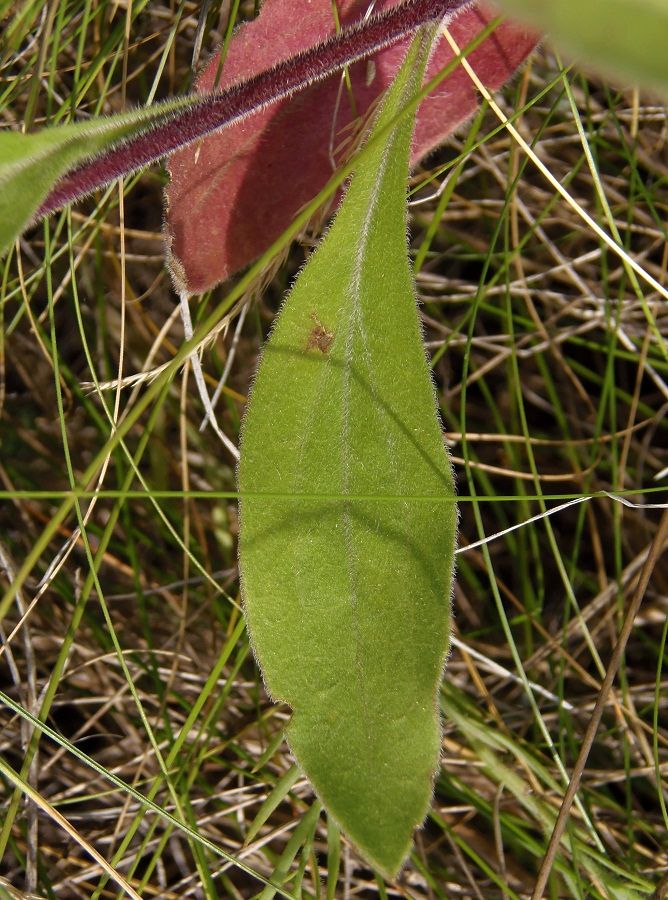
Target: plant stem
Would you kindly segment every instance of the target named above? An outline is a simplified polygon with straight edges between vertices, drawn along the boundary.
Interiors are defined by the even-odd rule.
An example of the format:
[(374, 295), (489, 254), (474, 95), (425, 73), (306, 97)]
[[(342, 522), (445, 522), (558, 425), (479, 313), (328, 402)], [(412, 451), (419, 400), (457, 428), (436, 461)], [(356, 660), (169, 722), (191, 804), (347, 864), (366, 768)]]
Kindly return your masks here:
[(207, 95), (193, 94), (192, 105), (181, 113), (166, 115), (163, 122), (150, 126), (149, 130), (121, 143), (74, 169), (58, 181), (36, 214), (43, 217), (122, 176), (127, 175), (181, 148), (328, 77), (346, 66), (371, 55), (404, 38), (425, 23), (452, 16), (470, 4), (470, 0), (409, 0), (386, 12), (357, 23), (315, 46), (223, 91)]

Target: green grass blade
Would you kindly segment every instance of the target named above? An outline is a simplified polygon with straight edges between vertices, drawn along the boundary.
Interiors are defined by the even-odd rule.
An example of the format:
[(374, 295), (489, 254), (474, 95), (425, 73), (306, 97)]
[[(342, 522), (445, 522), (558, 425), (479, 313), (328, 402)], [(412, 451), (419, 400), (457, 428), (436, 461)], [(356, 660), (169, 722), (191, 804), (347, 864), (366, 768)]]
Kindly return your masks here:
[(281, 778), (261, 806), (253, 822), (248, 830), (246, 837), (246, 843), (250, 843), (257, 835), (264, 824), (274, 811), (286, 797), (300, 776), (299, 770), (296, 766), (292, 766)]
[[(360, 163), (333, 227), (304, 270), (282, 310), (259, 369), (244, 425), (239, 475), (240, 492), (283, 492), (293, 498), (242, 498), (240, 548), (243, 594), (253, 644), (272, 695), (289, 703), (295, 712), (287, 733), (293, 752), (327, 809), (371, 863), (386, 875), (397, 871), (411, 846), (412, 832), (427, 812), (441, 737), (435, 699), (449, 640), (449, 607), (456, 520), (455, 504), (444, 506), (440, 499), (454, 496), (452, 476), (435, 411), (433, 388), (422, 342), (406, 245), (406, 186), (412, 125), (404, 120)], [(385, 103), (374, 128), (383, 129), (416, 90), (430, 41), (423, 34), (414, 46)], [(375, 496), (395, 495), (395, 503), (377, 502)], [(415, 502), (412, 495), (434, 496), (434, 502)], [(339, 501), (317, 498), (325, 494), (350, 497)]]
[[(290, 868), (301, 847), (307, 844), (312, 844), (314, 833), (321, 810), (320, 804), (315, 802), (305, 814), (295, 829), (274, 869), (271, 879), (273, 883), (282, 883), (287, 879)], [(268, 886), (259, 895), (258, 900), (271, 900), (276, 894), (276, 887)]]
[(340, 831), (337, 824), (334, 820), (328, 819), (327, 836), (327, 900), (335, 900), (340, 868), (341, 856), (341, 840)]

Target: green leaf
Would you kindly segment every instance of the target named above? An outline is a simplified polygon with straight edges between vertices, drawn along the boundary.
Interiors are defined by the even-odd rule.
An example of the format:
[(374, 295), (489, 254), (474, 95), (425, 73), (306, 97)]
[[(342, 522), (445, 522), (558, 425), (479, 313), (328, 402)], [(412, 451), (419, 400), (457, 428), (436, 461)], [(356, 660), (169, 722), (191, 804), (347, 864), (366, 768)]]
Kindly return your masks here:
[(435, 408), (434, 390), (423, 346), (406, 240), (406, 187), (412, 126), (407, 116), (388, 129), (419, 85), (433, 30), (418, 36), (386, 99), (371, 137), (382, 133), (358, 167), (332, 228), (303, 270), (279, 316), (259, 367), (243, 426), (239, 478), (241, 498), (240, 560), (243, 598), (253, 646), (271, 695), (294, 709), (287, 736), (295, 756), (325, 806), (368, 860), (386, 875), (396, 874), (411, 846), (412, 833), (428, 809), (441, 741), (436, 699), (449, 641), (449, 610), (456, 526), (453, 479)]
[(0, 256), (6, 251), (32, 220), (51, 189), (61, 176), (80, 163), (163, 120), (193, 101), (187, 97), (181, 97), (174, 100), (110, 117), (53, 127), (29, 134), (9, 131), (0, 131)]
[(549, 0), (499, 0), (499, 5), (510, 14), (531, 23), (549, 34), (555, 41), (580, 57), (584, 63), (598, 66), (613, 76), (624, 79), (630, 78), (642, 85), (656, 88), (664, 93), (668, 93), (668, 0)]

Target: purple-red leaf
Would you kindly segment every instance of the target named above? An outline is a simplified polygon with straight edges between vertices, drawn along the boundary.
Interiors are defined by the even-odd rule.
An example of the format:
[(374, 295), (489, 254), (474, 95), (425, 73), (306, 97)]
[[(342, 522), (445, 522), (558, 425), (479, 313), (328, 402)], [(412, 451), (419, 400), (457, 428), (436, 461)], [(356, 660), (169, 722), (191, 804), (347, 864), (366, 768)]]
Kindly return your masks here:
[(232, 85), (211, 93), (195, 92), (184, 97), (159, 103), (146, 109), (154, 125), (139, 130), (135, 136), (115, 143), (106, 150), (82, 162), (57, 181), (36, 213), (44, 216), (85, 195), (195, 142), (301, 90), (310, 84), (321, 81), (356, 61), (366, 58), (415, 32), (419, 26), (443, 18), (468, 5), (471, 0), (406, 0), (380, 14), (357, 22), (326, 40)]
[[(185, 290), (195, 293), (207, 290), (259, 256), (283, 232), (297, 212), (322, 189), (336, 165), (346, 157), (346, 144), (355, 134), (354, 126), (393, 79), (407, 48), (406, 40), (350, 67), (353, 101), (338, 75), (316, 84), (174, 154), (169, 160), (171, 183), (168, 189), (166, 230), (173, 272)], [(322, 41), (335, 31), (331, 0), (266, 0), (258, 19), (237, 29), (220, 74), (218, 55), (213, 58), (198, 80), (197, 89), (204, 92), (233, 85)], [(478, 96), (468, 76), (460, 66), (420, 105), (412, 156), (414, 164), (439, 145), (478, 108)], [(523, 27), (505, 21), (468, 58), (489, 89), (500, 88), (532, 51), (538, 37)], [(466, 46), (488, 23), (495, 13), (476, 4), (462, 11), (449, 25), (459, 46)], [(337, 0), (342, 25), (347, 25), (364, 15), (369, 0)], [(452, 51), (445, 40), (440, 40), (429, 64), (428, 78), (452, 61)], [(375, 6), (376, 13), (397, 5), (397, 0), (380, 0)]]

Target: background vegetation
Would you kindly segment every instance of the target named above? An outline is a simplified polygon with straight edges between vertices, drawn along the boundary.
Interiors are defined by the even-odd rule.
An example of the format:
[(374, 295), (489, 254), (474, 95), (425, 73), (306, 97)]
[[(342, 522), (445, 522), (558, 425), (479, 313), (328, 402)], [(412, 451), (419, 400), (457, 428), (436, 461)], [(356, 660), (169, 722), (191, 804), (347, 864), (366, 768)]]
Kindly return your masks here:
[[(110, 441), (114, 423), (141, 398), (141, 385), (100, 392), (90, 385), (149, 370), (170, 359), (183, 337), (175, 296), (163, 265), (161, 235), (163, 173), (155, 168), (37, 226), (2, 263), (0, 337), (0, 564), (3, 590), (0, 671), (0, 874), (7, 894), (65, 897), (113, 896), (120, 890), (90, 846), (143, 897), (252, 897), (263, 889), (254, 872), (306, 897), (528, 897), (627, 608), (656, 533), (668, 472), (668, 317), (666, 302), (605, 247), (486, 110), (412, 179), (412, 238), (425, 330), (461, 495), (461, 549), (454, 600), (456, 639), (443, 690), (443, 762), (430, 815), (399, 882), (386, 885), (364, 866), (319, 811), (308, 784), (295, 771), (281, 735), (290, 711), (267, 702), (238, 610), (234, 464), (211, 429), (199, 430), (203, 412), (188, 365), (108, 458), (96, 498), (80, 497), (69, 516), (58, 512), (70, 486)], [(4, 12), (0, 108), (4, 127), (30, 127), (108, 112), (184, 91), (191, 85), (192, 60), (221, 43), (235, 18), (255, 15), (254, 3), (211, 4), (75, 0), (44, 5), (29, 1)], [(552, 897), (662, 896), (661, 880), (668, 872), (668, 716), (664, 659), (668, 571), (665, 558), (656, 565), (609, 697), (548, 890)], [(668, 265), (668, 119), (659, 101), (565, 68), (547, 43), (503, 95), (501, 105), (559, 182), (661, 284)], [(257, 354), (286, 288), (313, 243), (308, 235), (255, 297), (239, 332), (234, 323), (202, 357), (211, 389), (229, 366), (219, 417), (227, 434), (236, 435)], [(21, 711), (44, 717), (51, 732), (38, 741)], [(196, 318), (225, 296), (227, 285), (193, 303)], [(470, 550), (467, 546), (523, 522), (527, 525)], [(545, 518), (540, 515), (564, 501), (594, 496)], [(173, 818), (141, 804), (135, 789)]]

